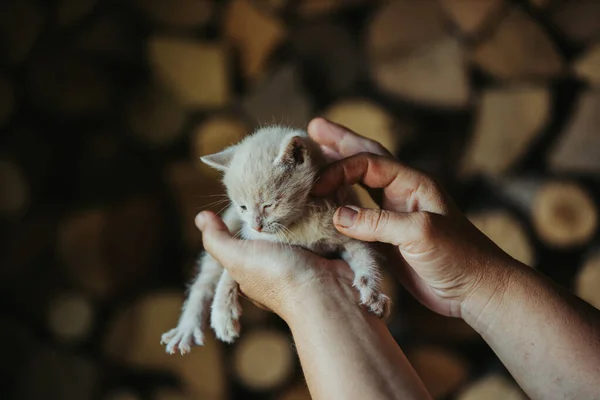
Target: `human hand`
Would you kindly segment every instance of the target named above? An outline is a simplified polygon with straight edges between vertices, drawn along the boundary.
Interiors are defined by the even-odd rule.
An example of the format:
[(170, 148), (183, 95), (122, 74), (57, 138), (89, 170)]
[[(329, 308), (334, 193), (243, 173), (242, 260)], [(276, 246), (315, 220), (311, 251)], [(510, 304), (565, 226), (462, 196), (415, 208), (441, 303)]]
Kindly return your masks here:
[[(347, 263), (342, 260), (329, 260), (297, 247), (293, 247), (280, 243), (256, 240), (242, 240), (234, 237), (219, 216), (211, 212), (205, 211), (198, 214), (195, 221), (198, 228), (202, 231), (204, 249), (224, 267), (238, 284), (242, 293), (258, 305), (273, 311), (285, 320), (293, 311), (294, 307), (310, 296), (314, 296), (331, 289), (333, 285), (349, 288), (352, 286), (353, 274)], [(354, 297), (348, 300), (357, 302), (358, 298), (354, 291), (343, 290)]]
[(510, 272), (506, 266), (511, 264), (512, 259), (471, 224), (435, 181), (426, 175), (403, 165), (378, 143), (362, 137), (339, 125), (317, 118), (309, 124), (308, 133), (332, 158), (340, 160), (327, 167), (314, 188), (314, 195), (325, 195), (343, 185), (361, 183), (371, 188), (384, 189), (380, 210), (340, 207), (334, 215), (334, 222), (337, 229), (347, 236), (366, 241), (393, 244), (386, 252), (394, 264), (394, 270), (404, 286), (422, 303), (434, 311), (447, 316), (461, 317), (464, 301), (471, 296), (486, 297), (501, 289)]

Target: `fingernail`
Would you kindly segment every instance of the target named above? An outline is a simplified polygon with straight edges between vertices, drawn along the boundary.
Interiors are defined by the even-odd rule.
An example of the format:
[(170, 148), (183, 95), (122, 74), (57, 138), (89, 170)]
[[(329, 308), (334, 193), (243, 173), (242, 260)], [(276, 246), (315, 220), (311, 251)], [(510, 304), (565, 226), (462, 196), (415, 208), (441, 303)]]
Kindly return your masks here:
[(357, 210), (349, 206), (341, 207), (337, 213), (336, 224), (342, 227), (348, 228), (354, 225), (356, 219), (358, 214)]
[(203, 230), (205, 221), (206, 219), (203, 213), (201, 211), (195, 218), (195, 223), (197, 227), (201, 230)]

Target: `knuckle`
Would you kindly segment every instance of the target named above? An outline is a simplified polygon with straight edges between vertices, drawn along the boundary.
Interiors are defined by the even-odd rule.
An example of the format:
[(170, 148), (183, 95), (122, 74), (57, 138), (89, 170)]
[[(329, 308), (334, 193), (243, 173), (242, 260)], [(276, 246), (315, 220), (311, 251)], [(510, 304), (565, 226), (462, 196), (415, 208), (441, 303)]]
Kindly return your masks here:
[(435, 214), (427, 212), (420, 212), (415, 215), (418, 217), (417, 224), (421, 237), (425, 240), (430, 240), (434, 238), (436, 233), (437, 227), (437, 220)]
[(380, 232), (384, 230), (387, 225), (389, 221), (389, 215), (386, 211), (382, 210), (372, 210), (364, 213), (365, 219), (365, 224), (368, 229), (373, 232)]

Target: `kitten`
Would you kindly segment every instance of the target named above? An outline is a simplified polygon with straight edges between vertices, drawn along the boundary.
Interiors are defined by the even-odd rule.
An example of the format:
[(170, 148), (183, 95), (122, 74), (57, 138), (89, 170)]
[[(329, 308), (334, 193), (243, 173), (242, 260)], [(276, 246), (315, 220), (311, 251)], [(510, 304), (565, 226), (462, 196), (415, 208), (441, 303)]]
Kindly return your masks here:
[[(361, 303), (379, 317), (385, 317), (389, 313), (390, 299), (381, 292), (381, 278), (375, 256), (369, 244), (344, 236), (335, 229), (332, 218), (337, 206), (344, 204), (357, 204), (352, 188), (343, 188), (336, 200), (310, 197), (310, 192), (319, 171), (327, 162), (318, 144), (312, 141), (304, 131), (280, 126), (272, 126), (260, 129), (240, 142), (219, 153), (202, 157), (203, 162), (225, 173), (223, 179), (231, 204), (222, 217), (232, 234), (238, 233), (246, 240), (256, 239), (283, 242), (302, 247), (322, 255), (336, 253), (349, 264), (354, 273), (354, 286), (359, 290)], [(162, 335), (161, 342), (166, 344), (166, 351), (173, 354), (178, 347), (182, 354), (189, 352), (192, 344), (202, 345), (204, 323), (208, 304), (212, 298), (211, 326), (220, 340), (230, 343), (239, 335), (239, 320), (242, 311), (238, 299), (238, 285), (227, 272), (209, 254), (205, 253), (199, 259), (199, 273), (189, 290), (189, 296), (184, 304), (177, 327)]]

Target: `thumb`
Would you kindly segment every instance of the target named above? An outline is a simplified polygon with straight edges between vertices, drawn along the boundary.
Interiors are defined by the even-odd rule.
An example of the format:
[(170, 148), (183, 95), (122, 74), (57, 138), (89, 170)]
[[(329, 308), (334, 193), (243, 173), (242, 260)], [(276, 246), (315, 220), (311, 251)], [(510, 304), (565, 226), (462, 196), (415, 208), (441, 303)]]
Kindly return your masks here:
[(418, 240), (419, 231), (416, 219), (412, 214), (420, 214), (418, 213), (401, 213), (378, 209), (366, 209), (353, 206), (344, 206), (337, 209), (333, 218), (336, 229), (347, 236), (360, 240), (371, 242), (379, 242), (391, 244), (398, 246), (409, 241)]
[(202, 232), (202, 238), (204, 247), (207, 252), (220, 263), (229, 270), (242, 264), (243, 257), (242, 253), (243, 247), (238, 239), (234, 238), (228, 228), (220, 217), (211, 212), (203, 211), (196, 216), (195, 221), (196, 225)]

